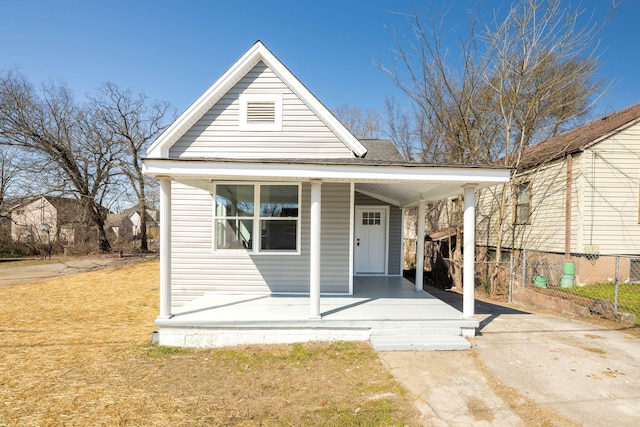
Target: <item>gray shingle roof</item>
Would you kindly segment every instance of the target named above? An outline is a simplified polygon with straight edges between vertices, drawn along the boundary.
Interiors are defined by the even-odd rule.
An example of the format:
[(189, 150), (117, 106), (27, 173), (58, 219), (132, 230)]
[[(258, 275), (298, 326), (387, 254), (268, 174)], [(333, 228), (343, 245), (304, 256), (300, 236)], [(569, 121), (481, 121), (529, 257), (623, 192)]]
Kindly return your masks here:
[(394, 145), (392, 141), (384, 139), (361, 139), (360, 141), (368, 151), (364, 157), (366, 159), (373, 160), (396, 161), (405, 161), (405, 160)]
[(546, 140), (524, 150), (520, 166), (523, 169), (531, 168), (584, 150), (599, 142), (640, 121), (640, 103), (591, 122), (572, 130)]

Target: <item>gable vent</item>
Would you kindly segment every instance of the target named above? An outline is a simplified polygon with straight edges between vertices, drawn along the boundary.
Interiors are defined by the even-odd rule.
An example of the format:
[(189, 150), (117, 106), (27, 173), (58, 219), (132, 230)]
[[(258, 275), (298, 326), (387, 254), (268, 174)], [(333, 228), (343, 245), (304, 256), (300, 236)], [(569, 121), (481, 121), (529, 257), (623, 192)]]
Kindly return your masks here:
[(271, 101), (249, 101), (247, 104), (247, 124), (271, 124), (275, 123), (276, 113), (276, 109), (275, 102)]
[(282, 131), (282, 94), (241, 94), (239, 98), (239, 129), (249, 131)]

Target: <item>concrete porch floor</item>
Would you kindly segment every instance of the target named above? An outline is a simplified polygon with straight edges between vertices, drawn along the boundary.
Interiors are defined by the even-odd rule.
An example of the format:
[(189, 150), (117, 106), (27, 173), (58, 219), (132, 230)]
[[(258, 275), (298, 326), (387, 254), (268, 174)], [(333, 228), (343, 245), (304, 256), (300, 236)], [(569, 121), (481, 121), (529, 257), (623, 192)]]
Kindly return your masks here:
[(360, 276), (354, 278), (354, 296), (321, 296), (321, 319), (309, 319), (309, 297), (302, 295), (207, 294), (179, 308), (174, 308), (174, 315), (169, 319), (157, 319), (156, 324), (159, 328), (159, 343), (163, 345), (193, 347), (216, 347), (246, 344), (259, 344), (346, 340), (351, 341), (370, 341), (373, 347), (379, 350), (449, 350), (468, 349), (471, 345), (462, 337), (474, 335), (478, 324), (477, 319), (463, 319), (462, 313), (427, 292), (416, 291), (412, 283), (401, 277)]

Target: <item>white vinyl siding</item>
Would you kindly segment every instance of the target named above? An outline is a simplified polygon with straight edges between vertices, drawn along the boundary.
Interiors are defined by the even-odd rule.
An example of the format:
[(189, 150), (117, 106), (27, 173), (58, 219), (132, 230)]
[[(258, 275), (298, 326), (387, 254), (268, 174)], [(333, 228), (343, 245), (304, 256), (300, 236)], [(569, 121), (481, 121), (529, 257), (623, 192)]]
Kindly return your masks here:
[[(265, 253), (255, 254), (244, 251), (224, 251), (212, 252), (213, 236), (213, 198), (210, 180), (182, 180), (172, 182), (172, 305), (180, 306), (208, 292), (250, 293), (255, 294), (284, 293), (309, 293), (309, 224), (310, 186), (306, 183), (302, 185), (301, 209), (301, 255), (285, 256)], [(349, 293), (349, 184), (327, 184), (322, 184), (322, 248), (321, 293)]]
[[(338, 158), (353, 157), (352, 153), (316, 115), (263, 63), (261, 61), (231, 89), (170, 148), (169, 158), (234, 158), (238, 159), (257, 158)], [(281, 130), (265, 132), (261, 130), (240, 129), (240, 98), (245, 96), (250, 100), (252, 96), (267, 97), (276, 95), (282, 99), (282, 119)]]
[(402, 275), (401, 267), (402, 251), (402, 210), (398, 207), (360, 193), (356, 191), (355, 196), (355, 206), (389, 206), (389, 227), (387, 239), (388, 241), (388, 275)]

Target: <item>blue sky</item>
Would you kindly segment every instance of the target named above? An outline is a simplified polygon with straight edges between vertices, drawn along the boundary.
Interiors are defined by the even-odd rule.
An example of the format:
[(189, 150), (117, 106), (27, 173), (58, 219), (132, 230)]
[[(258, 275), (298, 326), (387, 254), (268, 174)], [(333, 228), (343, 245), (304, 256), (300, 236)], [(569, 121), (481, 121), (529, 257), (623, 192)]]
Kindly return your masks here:
[[(385, 97), (400, 93), (375, 64), (391, 64), (393, 43), (388, 27), (406, 32), (406, 18), (400, 13), (409, 11), (409, 2), (404, 0), (290, 0), (160, 1), (156, 0), (60, 1), (4, 0), (1, 5), (3, 20), (0, 30), (0, 71), (18, 67), (35, 85), (51, 80), (64, 81), (80, 99), (86, 93), (92, 94), (101, 83), (108, 81), (155, 99), (167, 100), (181, 113), (256, 41), (260, 40), (330, 109), (346, 104), (364, 109), (372, 108), (382, 112)], [(606, 49), (602, 55), (602, 76), (613, 80), (614, 86), (595, 106), (594, 115), (599, 116), (640, 102), (640, 57), (637, 53), (639, 1), (628, 0), (621, 7), (601, 37), (601, 46)], [(449, 19), (464, 26), (467, 1), (450, 2)], [(606, 8), (609, 0), (585, 0), (582, 5), (599, 16)], [(488, 9), (504, 2), (487, 0), (484, 7)], [(417, 8), (425, 2), (413, 0)]]

